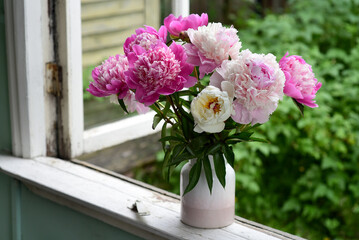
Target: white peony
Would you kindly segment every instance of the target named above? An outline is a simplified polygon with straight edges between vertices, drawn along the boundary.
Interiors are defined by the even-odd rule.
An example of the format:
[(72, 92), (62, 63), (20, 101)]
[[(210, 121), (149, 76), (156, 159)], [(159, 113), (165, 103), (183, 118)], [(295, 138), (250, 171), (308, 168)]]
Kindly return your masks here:
[(222, 91), (216, 87), (212, 86), (208, 86), (200, 92), (196, 98), (194, 98), (191, 104), (191, 112), (194, 118), (195, 124), (194, 131), (200, 133), (204, 131), (210, 133), (216, 133), (220, 132), (224, 129), (225, 125), (224, 121), (225, 121), (231, 116), (233, 112), (232, 97), (230, 97), (226, 91)]

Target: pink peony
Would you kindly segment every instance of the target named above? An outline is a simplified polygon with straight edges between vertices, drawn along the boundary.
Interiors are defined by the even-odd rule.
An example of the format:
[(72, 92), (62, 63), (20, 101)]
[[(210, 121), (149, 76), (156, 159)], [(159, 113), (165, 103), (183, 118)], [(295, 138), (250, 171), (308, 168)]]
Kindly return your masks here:
[(137, 111), (139, 113), (146, 113), (149, 109), (141, 103), (137, 102), (134, 98), (134, 94), (129, 88), (125, 80), (125, 72), (129, 66), (126, 56), (120, 55), (116, 55), (115, 57), (111, 56), (106, 60), (99, 66), (95, 68), (92, 72), (92, 76), (94, 81), (90, 83), (89, 87), (87, 90), (93, 95), (98, 97), (113, 96), (112, 101), (118, 104), (117, 99), (123, 99), (128, 111), (131, 112)]
[(153, 46), (147, 50), (140, 46), (133, 46), (133, 52), (128, 54), (128, 58), (130, 67), (126, 73), (128, 86), (132, 89), (135, 89), (135, 94), (136, 100), (148, 106), (158, 100), (160, 95), (169, 95), (184, 88), (193, 86), (196, 82), (196, 78), (189, 76), (193, 70), (193, 66), (185, 62), (187, 57), (181, 45), (174, 43), (173, 42), (169, 48), (163, 43), (159, 42), (158, 44)]
[(203, 26), (208, 24), (208, 15), (204, 13), (202, 13), (200, 17), (198, 14), (192, 14), (186, 17), (179, 16), (177, 19), (173, 14), (171, 14), (167, 17), (164, 20), (164, 24), (167, 29), (172, 36), (179, 36), (181, 32), (185, 31), (189, 29), (193, 29), (197, 30), (199, 26)]
[(94, 81), (90, 83), (89, 88), (86, 90), (96, 97), (102, 97), (109, 96), (113, 94), (118, 94), (121, 100), (127, 93), (129, 89), (126, 82), (124, 73), (128, 68), (128, 61), (126, 57), (122, 55), (116, 55), (115, 57), (111, 56), (100, 65), (95, 68), (92, 72), (92, 77)]
[(283, 96), (283, 89), (285, 81), (285, 77), (278, 64), (275, 57), (271, 54), (254, 54), (247, 50), (243, 50), (238, 59), (232, 60), (227, 60), (222, 63), (221, 67), (216, 70), (210, 79), (210, 85), (218, 87), (227, 92), (234, 92), (235, 101), (233, 101), (235, 112), (232, 116), (232, 119), (237, 122), (243, 124), (250, 124), (263, 123), (268, 121), (270, 115), (277, 108), (278, 102)]
[(313, 73), (310, 65), (306, 63), (302, 57), (294, 55), (287, 57), (288, 51), (279, 62), (280, 67), (284, 73), (286, 80), (284, 88), (284, 94), (295, 99), (298, 102), (312, 108), (318, 107), (314, 100), (317, 92), (323, 84), (318, 82)]
[(223, 27), (221, 23), (209, 23), (208, 26), (202, 26), (197, 29), (199, 30), (189, 29), (187, 31), (191, 44), (185, 44), (184, 47), (188, 56), (188, 62), (196, 66), (199, 66), (200, 78), (203, 78), (205, 74), (211, 73), (215, 68), (220, 66), (224, 60), (228, 60), (229, 58), (234, 59), (238, 58), (239, 52), (240, 47), (241, 49), (241, 43), (237, 35), (237, 31), (234, 27), (228, 28)]
[(167, 33), (167, 29), (162, 25), (157, 33), (157, 30), (152, 27), (146, 25), (146, 29), (142, 28), (138, 28), (135, 32), (137, 33), (132, 35), (132, 36), (127, 38), (124, 44), (124, 51), (127, 56), (129, 54), (128, 53), (133, 51), (133, 47), (134, 45), (138, 45), (147, 50), (153, 45), (155, 45), (159, 42), (163, 42), (166, 43)]

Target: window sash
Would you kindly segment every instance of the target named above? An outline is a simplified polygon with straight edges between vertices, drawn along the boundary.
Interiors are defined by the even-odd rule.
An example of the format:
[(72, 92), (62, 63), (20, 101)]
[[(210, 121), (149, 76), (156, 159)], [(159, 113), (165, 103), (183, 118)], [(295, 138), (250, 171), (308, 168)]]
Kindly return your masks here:
[[(12, 133), (12, 146), (14, 155), (29, 158), (41, 156), (46, 156), (49, 147), (57, 149), (61, 157), (70, 159), (82, 154), (113, 146), (120, 143), (153, 133), (152, 126), (153, 113), (133, 117), (84, 131), (82, 81), (82, 55), (81, 32), (81, 0), (59, 0), (55, 2), (56, 29), (58, 38), (54, 42), (54, 37), (47, 27), (51, 24), (51, 17), (47, 13), (50, 8), (48, 1), (18, 0), (20, 1), (5, 0), (7, 32), (8, 59)], [(55, 100), (44, 86), (51, 85), (51, 80), (47, 75), (46, 62), (56, 62), (62, 67), (61, 102)], [(173, 0), (173, 9), (175, 14), (188, 15), (189, 1), (183, 1)], [(58, 121), (59, 136), (52, 130), (53, 124)], [(151, 0), (145, 0), (146, 6), (151, 5)]]

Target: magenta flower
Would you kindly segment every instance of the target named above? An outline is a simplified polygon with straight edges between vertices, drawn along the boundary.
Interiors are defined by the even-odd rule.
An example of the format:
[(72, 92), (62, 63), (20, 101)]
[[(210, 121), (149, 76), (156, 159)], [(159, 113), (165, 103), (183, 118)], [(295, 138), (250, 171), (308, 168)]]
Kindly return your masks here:
[(112, 95), (117, 94), (120, 99), (124, 98), (127, 93), (129, 89), (126, 82), (124, 72), (129, 68), (128, 61), (126, 56), (121, 55), (111, 56), (100, 65), (93, 69), (92, 73), (92, 77), (94, 81), (90, 83), (89, 88), (86, 90), (96, 97), (103, 97)]
[(284, 75), (279, 66), (274, 55), (270, 54), (254, 54), (247, 50), (243, 50), (237, 60), (227, 60), (222, 63), (221, 67), (216, 69), (216, 70), (210, 79), (210, 84), (230, 93), (234, 92), (234, 99), (233, 103), (235, 112), (232, 116), (232, 119), (237, 122), (243, 124), (249, 124), (264, 123), (269, 120), (270, 115), (274, 112), (278, 105), (278, 101), (282, 99), (283, 95), (283, 90), (285, 79)]
[(312, 108), (318, 107), (314, 100), (317, 92), (323, 84), (318, 82), (314, 75), (312, 71), (311, 65), (307, 64), (301, 56), (292, 55), (287, 57), (288, 51), (279, 62), (280, 67), (284, 73), (286, 80), (284, 88), (284, 94), (295, 99), (298, 102)]
[(133, 47), (133, 52), (128, 54), (129, 66), (129, 70), (125, 73), (127, 78), (127, 83), (130, 88), (135, 90), (135, 94), (136, 100), (148, 106), (158, 100), (160, 95), (169, 95), (182, 89), (185, 87), (192, 87), (196, 82), (196, 78), (190, 76), (193, 70), (193, 66), (185, 62), (187, 57), (181, 45), (174, 43), (173, 42), (169, 48), (163, 43), (159, 42), (158, 44), (153, 46), (147, 50), (138, 45)]
[(209, 23), (208, 26), (202, 26), (197, 29), (199, 30), (189, 29), (187, 32), (191, 42), (190, 44), (185, 44), (184, 47), (188, 56), (188, 62), (196, 66), (199, 66), (200, 78), (203, 78), (205, 74), (213, 72), (215, 68), (219, 67), (223, 61), (230, 59), (228, 58), (235, 59), (238, 57), (241, 44), (237, 35), (237, 31), (234, 27), (228, 28), (223, 27), (221, 23)]
[(158, 31), (152, 27), (146, 25), (146, 29), (142, 28), (138, 28), (135, 32), (137, 33), (135, 35), (134, 33), (131, 37), (127, 38), (124, 44), (124, 51), (126, 55), (127, 56), (129, 52), (133, 52), (133, 47), (134, 45), (138, 45), (147, 50), (153, 45), (155, 45), (159, 42), (163, 42), (166, 43), (167, 34), (167, 30), (166, 27), (162, 26), (160, 27), (159, 31)]
[(164, 20), (164, 24), (167, 29), (172, 36), (179, 36), (181, 32), (185, 31), (189, 29), (193, 29), (197, 30), (199, 26), (203, 26), (208, 24), (208, 16), (206, 13), (202, 13), (200, 17), (198, 14), (192, 14), (186, 17), (179, 16), (177, 19), (173, 14), (171, 14), (167, 17)]
[(134, 94), (129, 88), (125, 80), (125, 72), (129, 66), (128, 61), (126, 56), (120, 55), (116, 55), (115, 57), (111, 56), (106, 60), (99, 66), (95, 68), (92, 72), (93, 82), (91, 82), (87, 91), (93, 95), (99, 97), (112, 96), (111, 101), (118, 104), (117, 99), (123, 99), (128, 111), (131, 112), (137, 111), (139, 113), (145, 113), (150, 109), (134, 99)]

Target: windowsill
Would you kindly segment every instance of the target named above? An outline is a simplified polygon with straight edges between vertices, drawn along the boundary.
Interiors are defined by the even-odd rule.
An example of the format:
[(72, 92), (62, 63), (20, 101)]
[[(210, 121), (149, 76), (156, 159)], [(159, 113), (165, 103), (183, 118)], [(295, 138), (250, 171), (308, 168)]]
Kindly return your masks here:
[[(289, 239), (298, 240), (302, 238), (249, 221), (237, 216), (233, 225), (220, 229), (213, 229), (209, 230), (193, 228), (180, 222), (180, 197), (175, 195), (117, 174), (108, 175), (105, 170), (95, 170), (67, 161), (45, 157), (34, 159), (23, 159), (10, 156), (0, 155), (0, 171), (24, 182), (34, 192), (53, 201), (69, 207), (138, 236), (148, 239), (230, 239), (257, 240), (268, 240)], [(140, 200), (151, 213), (147, 216), (141, 216), (127, 207), (136, 201)]]

